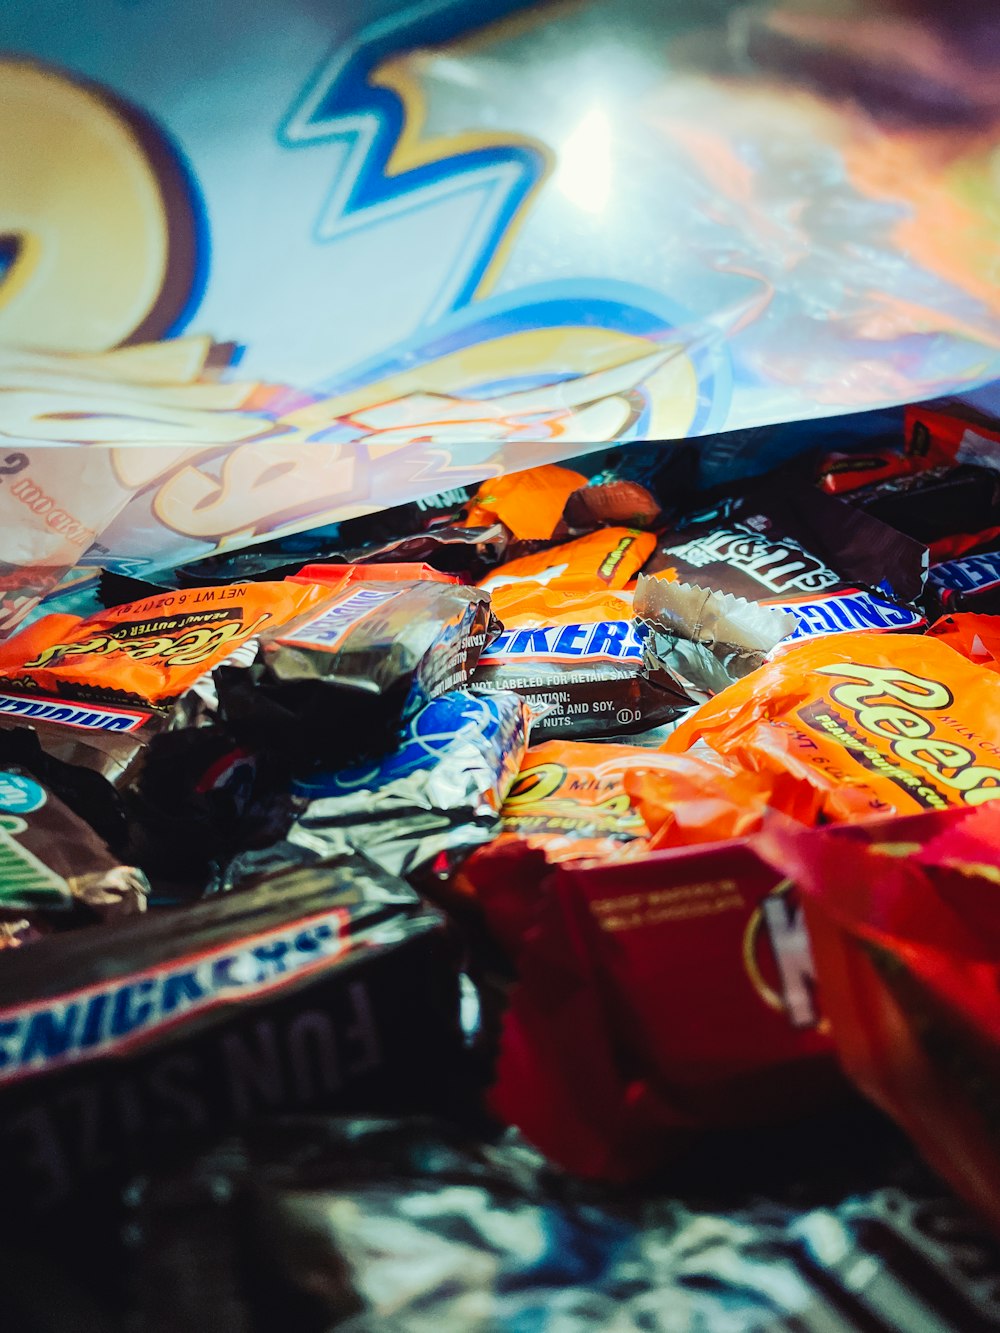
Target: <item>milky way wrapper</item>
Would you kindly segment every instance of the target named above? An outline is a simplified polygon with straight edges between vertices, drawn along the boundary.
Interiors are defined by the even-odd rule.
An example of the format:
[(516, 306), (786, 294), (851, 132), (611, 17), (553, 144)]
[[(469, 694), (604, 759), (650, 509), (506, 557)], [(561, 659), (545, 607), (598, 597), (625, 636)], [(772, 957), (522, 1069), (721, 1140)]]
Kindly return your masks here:
[(842, 1066), (859, 1087), (901, 1125), (933, 1167), (996, 1227), (1000, 1225), (1000, 904), (997, 894), (1000, 806), (988, 805), (978, 809), (908, 817), (805, 834), (776, 829), (768, 835), (767, 856), (796, 880), (811, 938), (824, 1010), (830, 1020)]
[(442, 919), (401, 882), (359, 857), (334, 857), (311, 865), (257, 876), (242, 889), (194, 905), (46, 938), (4, 957), (0, 977), (0, 1142), (9, 1164), (4, 1189), (32, 1212), (60, 1204), (86, 1182), (89, 1195), (133, 1159), (185, 1139), (220, 1132), (258, 1113), (296, 1110), (425, 1110), (448, 1100), (459, 1047), (457, 963)]
[(419, 566), (402, 565), (381, 567), (353, 566), (308, 566), (299, 577), (306, 579), (330, 578), (328, 596), (319, 609), (306, 611), (261, 645), (257, 660), (250, 668), (222, 668), (216, 676), (223, 716), (238, 737), (250, 745), (290, 756), (301, 767), (320, 762), (327, 770), (391, 750), (414, 713), (439, 694), (466, 686), (483, 649), (496, 632), (488, 593)]
[(490, 1098), (496, 1112), (567, 1169), (593, 1178), (628, 1179), (643, 1175), (676, 1154), (702, 1129), (782, 1119), (832, 1094), (838, 1085), (830, 1040), (816, 1000), (809, 945), (790, 881), (760, 855), (753, 838), (659, 853), (611, 864), (565, 863), (547, 880), (541, 912), (518, 957), (519, 978), (505, 1019), (497, 1079)]

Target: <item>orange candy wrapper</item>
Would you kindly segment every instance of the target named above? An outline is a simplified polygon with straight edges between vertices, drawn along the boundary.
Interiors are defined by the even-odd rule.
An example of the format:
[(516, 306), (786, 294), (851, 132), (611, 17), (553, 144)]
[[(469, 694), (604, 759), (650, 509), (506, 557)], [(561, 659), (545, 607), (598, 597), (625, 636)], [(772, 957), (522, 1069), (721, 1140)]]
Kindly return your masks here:
[(511, 955), (517, 955), (526, 932), (534, 921), (542, 898), (542, 882), (553, 864), (564, 860), (588, 858), (616, 859), (640, 852), (647, 847), (647, 828), (640, 814), (633, 808), (625, 788), (626, 773), (639, 764), (644, 772), (656, 766), (669, 767), (674, 761), (634, 746), (553, 740), (530, 748), (501, 811), (502, 833), (492, 843), (472, 853), (457, 879), (454, 887), (478, 900), (492, 931)]
[(530, 748), (501, 812), (503, 835), (516, 837), (543, 849), (551, 862), (572, 858), (615, 856), (628, 844), (645, 845), (648, 829), (640, 813), (632, 807), (626, 787), (633, 770), (645, 773), (676, 768), (676, 761), (635, 746), (598, 743), (550, 741)]
[(525, 581), (503, 585), (491, 592), (491, 607), (506, 629), (541, 628), (557, 625), (611, 622), (633, 619), (631, 599), (609, 591), (569, 590), (532, 581)]
[(831, 1024), (843, 1068), (859, 1087), (901, 1125), (933, 1167), (996, 1227), (1000, 1226), (1000, 948), (1000, 806), (980, 807), (800, 834), (785, 831), (768, 834), (767, 857), (796, 879), (805, 910), (824, 1011)]
[(328, 563), (317, 563), (306, 565), (295, 574), (287, 577), (286, 582), (311, 584), (316, 583), (339, 589), (352, 582), (421, 582), (426, 581), (453, 584), (460, 582), (457, 577), (438, 570), (427, 563), (397, 563), (348, 564)]
[(499, 520), (520, 540), (547, 540), (554, 535), (570, 495), (587, 484), (587, 476), (556, 464), (544, 466), (501, 476), (484, 482), (470, 502), (464, 521), (468, 527), (487, 526)]
[[(780, 775), (730, 770), (697, 754), (671, 756), (672, 764), (653, 767), (637, 766), (624, 774), (624, 789), (650, 834), (647, 845), (650, 851), (744, 837), (763, 827), (771, 805), (781, 803), (774, 790), (781, 782)], [(807, 788), (798, 788), (795, 794), (801, 799), (784, 802), (792, 807), (785, 812), (804, 823), (811, 823), (819, 809), (818, 793), (810, 802)]]
[(531, 581), (563, 589), (574, 589), (589, 592), (623, 588), (632, 580), (655, 549), (656, 539), (654, 534), (633, 529), (613, 527), (601, 529), (569, 542), (501, 564), (479, 583), (480, 587), (493, 591), (507, 584)]
[[(939, 638), (856, 633), (807, 641), (784, 650), (780, 656), (710, 700), (679, 726), (662, 748), (667, 753), (682, 754), (700, 740), (744, 769), (784, 778), (785, 799), (819, 799), (820, 813), (832, 821), (978, 805), (1000, 798), (1000, 679), (963, 658)], [(813, 793), (793, 795), (804, 782)]]
[(62, 615), (45, 616), (0, 645), (0, 689), (76, 700), (142, 702), (161, 708), (170, 704), (206, 673), (221, 663), (243, 644), (282, 625), (329, 596), (329, 589), (311, 584), (260, 582), (164, 593), (106, 610), (84, 619)]
[[(494, 842), (476, 851), (464, 866), (455, 886), (478, 900), (494, 932), (511, 954), (516, 955), (543, 899), (542, 882), (553, 864), (581, 860), (612, 861), (644, 856), (649, 851), (712, 842), (743, 836), (760, 828), (767, 818), (772, 782), (764, 776), (731, 770), (724, 762), (696, 755), (670, 756), (623, 744), (550, 741), (530, 748), (501, 812), (503, 832)], [(813, 812), (799, 809), (804, 818)]]

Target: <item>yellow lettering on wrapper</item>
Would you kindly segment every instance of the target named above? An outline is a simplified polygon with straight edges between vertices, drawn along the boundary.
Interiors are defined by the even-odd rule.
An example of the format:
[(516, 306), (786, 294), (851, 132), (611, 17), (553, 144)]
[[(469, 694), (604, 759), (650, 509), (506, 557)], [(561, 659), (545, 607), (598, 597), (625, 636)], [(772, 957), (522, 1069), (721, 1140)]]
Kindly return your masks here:
[[(848, 710), (859, 728), (883, 742), (888, 741), (890, 751), (903, 761), (925, 770), (941, 785), (961, 794), (964, 804), (978, 805), (1000, 797), (1000, 768), (979, 764), (977, 752), (956, 742), (936, 737), (933, 718), (923, 715), (951, 705), (954, 696), (943, 683), (896, 668), (885, 668), (853, 663), (840, 663), (816, 668), (820, 674), (849, 678), (831, 688), (830, 698)], [(897, 707), (884, 701), (898, 700)]]

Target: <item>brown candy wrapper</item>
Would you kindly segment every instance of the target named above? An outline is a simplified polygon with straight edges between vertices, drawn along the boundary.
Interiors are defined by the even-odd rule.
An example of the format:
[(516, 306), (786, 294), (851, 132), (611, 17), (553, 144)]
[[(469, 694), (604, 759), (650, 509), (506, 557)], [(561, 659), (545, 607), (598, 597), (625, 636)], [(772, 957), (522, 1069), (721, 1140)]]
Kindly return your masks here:
[(799, 639), (854, 630), (918, 630), (926, 624), (923, 613), (909, 604), (921, 596), (927, 569), (927, 551), (920, 541), (895, 530), (877, 517), (808, 485), (771, 483), (694, 518), (664, 537), (643, 571), (664, 580), (694, 584), (791, 612), (797, 621), (792, 637)]
[[(0, 912), (10, 927), (15, 927), (26, 912), (30, 920), (62, 916), (67, 926), (131, 915), (145, 911), (148, 884), (140, 871), (120, 865), (93, 831), (26, 769), (8, 766), (0, 770)], [(8, 944), (20, 941), (21, 931), (8, 931)]]

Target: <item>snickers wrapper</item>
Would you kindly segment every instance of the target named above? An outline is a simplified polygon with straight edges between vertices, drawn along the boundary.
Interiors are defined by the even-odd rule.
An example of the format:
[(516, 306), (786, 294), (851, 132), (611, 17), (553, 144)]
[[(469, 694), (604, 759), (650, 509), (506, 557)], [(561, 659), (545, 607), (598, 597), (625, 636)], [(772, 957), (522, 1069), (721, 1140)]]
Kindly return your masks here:
[(66, 1202), (85, 1184), (88, 1200), (99, 1185), (113, 1184), (115, 1172), (183, 1140), (224, 1131), (257, 1114), (296, 1110), (425, 1110), (454, 1099), (453, 1077), (460, 1052), (457, 967), (442, 919), (406, 885), (359, 857), (341, 857), (252, 879), (244, 890), (107, 926), (50, 937), (5, 955), (0, 973), (0, 1138), (5, 1160), (6, 1215), (12, 1222)]
[(948, 613), (965, 611), (993, 615), (1000, 613), (1000, 549), (961, 555), (931, 565), (928, 577), (928, 592), (933, 609)]
[(807, 485), (779, 489), (763, 488), (702, 515), (663, 539), (644, 572), (718, 591), (790, 612), (797, 619), (789, 640), (860, 629), (886, 631), (919, 630), (927, 624), (922, 612), (911, 604), (922, 593), (928, 556), (921, 542), (899, 532), (865, 512)]
[(472, 681), (472, 690), (483, 694), (513, 690), (532, 707), (532, 740), (609, 737), (659, 727), (680, 717), (730, 682), (724, 670), (698, 643), (674, 642), (667, 651), (655, 653), (646, 627), (631, 619), (514, 630), (502, 633), (484, 652)]

